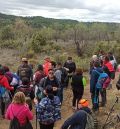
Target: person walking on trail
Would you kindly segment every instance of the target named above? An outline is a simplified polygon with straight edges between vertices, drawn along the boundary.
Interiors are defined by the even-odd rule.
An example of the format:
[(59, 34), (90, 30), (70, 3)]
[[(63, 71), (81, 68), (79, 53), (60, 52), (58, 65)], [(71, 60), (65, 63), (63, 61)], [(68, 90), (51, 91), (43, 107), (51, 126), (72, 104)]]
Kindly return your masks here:
[(99, 108), (99, 89), (96, 88), (96, 86), (99, 76), (98, 72), (101, 73), (103, 72), (102, 68), (100, 66), (100, 62), (96, 61), (94, 64), (94, 67), (91, 73), (90, 82), (90, 90), (92, 102), (94, 112), (95, 110), (96, 112)]
[(10, 91), (14, 91), (14, 89), (11, 85), (10, 87), (8, 80), (4, 74), (4, 69), (1, 65), (0, 70), (0, 107), (2, 118), (4, 118), (6, 108), (10, 102), (11, 100)]
[(47, 57), (44, 59), (43, 70), (46, 76), (48, 75), (48, 70), (52, 68), (50, 57)]
[(69, 80), (73, 77), (72, 76), (74, 73), (76, 69), (76, 65), (74, 61), (73, 63), (72, 57), (68, 57), (68, 60), (64, 63), (63, 68), (64, 66), (67, 70), (68, 68), (68, 78), (66, 86), (67, 88), (69, 84)]
[(60, 97), (54, 96), (53, 91), (53, 90), (52, 86), (48, 85), (47, 87), (46, 85), (45, 91), (46, 97), (41, 100), (39, 104), (38, 101), (35, 101), (36, 104), (37, 116), (38, 121), (39, 119), (40, 129), (53, 129), (54, 127), (55, 122), (59, 120), (60, 118), (61, 120), (61, 113), (60, 109), (61, 105), (59, 98)]
[(106, 72), (110, 78), (111, 80), (111, 84), (110, 82), (109, 88), (112, 88), (112, 80), (114, 80), (115, 76), (115, 70), (113, 66), (110, 61), (109, 57), (107, 55), (104, 59), (103, 64), (103, 68), (106, 69)]
[(72, 103), (73, 109), (76, 109), (79, 101), (82, 97), (84, 93), (84, 88), (86, 85), (86, 81), (84, 77), (83, 78), (83, 73), (82, 69), (76, 69), (76, 71), (74, 75), (72, 76), (72, 80), (71, 84), (73, 93), (73, 102)]
[(61, 85), (61, 88), (59, 93), (61, 93), (59, 95), (61, 103), (62, 103), (63, 99), (63, 90), (66, 85), (67, 77), (67, 72), (65, 68), (63, 66), (62, 68), (62, 63), (61, 62), (57, 62), (55, 73), (55, 77), (57, 78)]
[(33, 72), (31, 66), (29, 66), (28, 61), (28, 59), (26, 58), (22, 58), (22, 63), (18, 68), (17, 74), (20, 78), (22, 81), (22, 78), (27, 77), (32, 83), (33, 81)]
[(22, 77), (22, 84), (18, 86), (18, 87), (16, 91), (17, 92), (23, 92), (24, 93), (27, 100), (30, 100), (28, 102), (30, 103), (28, 104), (31, 111), (32, 109), (32, 101), (34, 98), (35, 97), (34, 92), (33, 86), (30, 85), (30, 82), (28, 78), (24, 77), (23, 79)]
[(49, 69), (48, 72), (48, 76), (47, 76), (44, 78), (42, 78), (39, 84), (39, 85), (38, 89), (42, 88), (44, 93), (44, 89), (45, 89), (47, 85), (51, 85), (53, 89), (53, 93), (55, 96), (58, 95), (59, 91), (60, 91), (61, 85), (57, 78), (56, 78), (54, 74), (54, 70), (53, 69)]
[[(33, 119), (33, 114), (30, 110), (28, 105), (26, 104), (25, 100), (25, 96), (23, 92), (17, 92), (14, 96), (12, 103), (10, 104), (6, 112), (5, 117), (6, 119), (11, 120), (11, 123), (9, 128), (12, 129), (13, 129), (14, 126), (14, 129), (15, 129), (15, 124), (18, 124), (14, 122), (14, 118), (15, 118), (17, 119), (19, 124), (20, 124), (20, 129), (26, 129), (24, 128), (27, 123), (28, 125), (28, 121)], [(30, 129), (32, 129), (31, 127)]]
[(74, 114), (65, 121), (61, 128), (62, 129), (97, 129), (97, 120), (93, 114), (90, 108), (89, 107), (89, 103), (87, 99), (81, 99), (78, 104), (78, 108)]

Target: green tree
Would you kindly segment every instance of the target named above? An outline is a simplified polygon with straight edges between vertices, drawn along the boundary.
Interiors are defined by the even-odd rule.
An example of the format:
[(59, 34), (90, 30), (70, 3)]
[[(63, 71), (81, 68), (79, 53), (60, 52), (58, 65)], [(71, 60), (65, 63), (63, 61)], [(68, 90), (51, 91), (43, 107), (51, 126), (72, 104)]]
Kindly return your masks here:
[(36, 33), (38, 34), (34, 34), (32, 38), (31, 47), (33, 51), (34, 49), (34, 52), (38, 53), (42, 51), (43, 47), (47, 44), (46, 38), (42, 35), (40, 34), (42, 33)]

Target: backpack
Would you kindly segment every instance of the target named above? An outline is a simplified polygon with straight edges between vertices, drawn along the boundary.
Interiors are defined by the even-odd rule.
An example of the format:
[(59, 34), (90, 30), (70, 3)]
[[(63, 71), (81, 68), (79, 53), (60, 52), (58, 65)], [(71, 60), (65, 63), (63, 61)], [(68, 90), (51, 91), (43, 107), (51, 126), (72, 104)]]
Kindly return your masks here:
[(27, 77), (29, 78), (31, 76), (30, 73), (31, 75), (30, 71), (31, 69), (29, 65), (24, 65), (20, 67), (19, 70), (19, 74), (20, 78)]
[(98, 89), (107, 88), (108, 87), (110, 82), (110, 78), (109, 78), (108, 74), (104, 73), (101, 73), (96, 70), (93, 70), (99, 74), (99, 77), (96, 84), (96, 88)]
[(61, 119), (61, 113), (60, 108), (61, 104), (60, 106), (60, 101), (58, 97), (56, 96), (55, 95), (53, 100), (52, 100), (47, 97), (43, 98), (39, 104), (37, 108), (37, 117), (41, 123), (48, 124), (46, 125), (53, 123), (58, 120)]
[[(26, 124), (22, 126), (20, 124), (17, 117), (16, 117), (18, 114), (20, 114), (21, 111), (21, 108), (20, 111), (16, 115), (14, 115), (14, 112), (13, 115), (14, 115), (14, 118), (10, 121), (10, 126), (9, 126), (9, 129), (33, 129), (32, 125), (31, 124), (30, 121), (28, 120), (28, 118), (26, 118), (27, 120)], [(12, 110), (12, 108), (11, 109)], [(23, 107), (22, 107), (23, 108)], [(13, 112), (13, 111), (12, 111)]]
[(96, 119), (94, 114), (92, 113), (88, 114), (90, 113), (87, 113), (87, 121), (85, 129), (97, 129), (98, 124), (97, 119)]

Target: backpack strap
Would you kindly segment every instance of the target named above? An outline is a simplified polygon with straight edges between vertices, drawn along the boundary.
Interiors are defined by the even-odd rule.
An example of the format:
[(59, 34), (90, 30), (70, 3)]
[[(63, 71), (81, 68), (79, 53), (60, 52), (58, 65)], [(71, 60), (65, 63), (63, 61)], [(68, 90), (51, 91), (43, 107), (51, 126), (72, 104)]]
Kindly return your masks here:
[(18, 111), (15, 115), (12, 107), (11, 105), (11, 110), (13, 114), (14, 117), (16, 117), (23, 111), (21, 110), (25, 108), (21, 107), (19, 111)]
[(93, 71), (94, 71), (98, 74), (100, 75), (101, 73), (94, 69)]

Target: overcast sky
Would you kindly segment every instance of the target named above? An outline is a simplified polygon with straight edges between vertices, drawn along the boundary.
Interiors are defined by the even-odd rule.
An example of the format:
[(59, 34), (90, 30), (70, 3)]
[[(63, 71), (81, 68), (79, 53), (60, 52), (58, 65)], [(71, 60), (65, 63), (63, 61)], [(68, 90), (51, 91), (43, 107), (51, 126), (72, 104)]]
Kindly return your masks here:
[(16, 15), (21, 16), (40, 16), (52, 18), (67, 19), (72, 19), (80, 21), (93, 21), (116, 22), (120, 22), (120, 0), (0, 0), (0, 12), (3, 13)]

